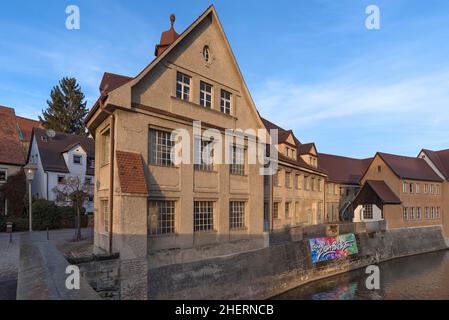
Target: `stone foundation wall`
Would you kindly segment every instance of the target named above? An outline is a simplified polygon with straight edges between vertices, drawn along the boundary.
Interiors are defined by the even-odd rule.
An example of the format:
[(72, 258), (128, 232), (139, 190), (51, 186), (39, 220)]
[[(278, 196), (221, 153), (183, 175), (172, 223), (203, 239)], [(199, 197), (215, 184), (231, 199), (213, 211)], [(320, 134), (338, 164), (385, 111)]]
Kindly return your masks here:
[[(284, 242), (262, 249), (250, 252), (223, 257), (189, 263), (169, 265), (157, 268), (150, 268), (148, 275), (148, 299), (264, 299), (269, 298), (305, 283), (325, 277), (352, 270), (375, 263), (399, 257), (447, 249), (443, 235), (440, 227), (424, 227), (372, 232), (356, 234), (359, 253), (340, 260), (322, 263), (315, 265), (311, 264), (310, 251), (308, 240)], [(316, 231), (309, 230), (308, 236)]]

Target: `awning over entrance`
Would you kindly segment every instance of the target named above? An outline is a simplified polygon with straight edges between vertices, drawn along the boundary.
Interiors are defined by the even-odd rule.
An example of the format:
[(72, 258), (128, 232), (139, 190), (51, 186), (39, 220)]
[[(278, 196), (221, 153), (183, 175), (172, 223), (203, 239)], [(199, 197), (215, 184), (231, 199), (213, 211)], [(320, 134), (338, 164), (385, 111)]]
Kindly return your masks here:
[(353, 201), (354, 207), (361, 205), (370, 204), (376, 204), (380, 208), (386, 204), (401, 204), (401, 201), (398, 197), (384, 181), (367, 180)]

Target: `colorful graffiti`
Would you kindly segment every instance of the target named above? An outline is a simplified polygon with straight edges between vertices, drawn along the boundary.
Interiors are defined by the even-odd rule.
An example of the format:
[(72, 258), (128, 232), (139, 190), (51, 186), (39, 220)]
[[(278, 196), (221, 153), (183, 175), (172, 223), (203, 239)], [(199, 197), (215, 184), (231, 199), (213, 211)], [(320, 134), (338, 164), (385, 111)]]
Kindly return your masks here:
[(337, 259), (358, 253), (358, 249), (356, 239), (354, 234), (347, 234), (336, 237), (331, 237), (315, 238), (309, 240), (311, 251), (312, 262), (315, 263)]

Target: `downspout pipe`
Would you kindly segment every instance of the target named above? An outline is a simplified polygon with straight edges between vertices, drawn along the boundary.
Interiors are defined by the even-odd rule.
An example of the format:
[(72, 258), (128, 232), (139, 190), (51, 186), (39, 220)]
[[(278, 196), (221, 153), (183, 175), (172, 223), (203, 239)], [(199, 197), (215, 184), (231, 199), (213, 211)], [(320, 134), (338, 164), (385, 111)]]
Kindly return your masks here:
[(113, 253), (113, 225), (114, 193), (114, 178), (115, 156), (114, 158), (115, 152), (115, 114), (105, 109), (103, 103), (103, 98), (100, 98), (100, 106), (101, 110), (107, 113), (110, 117), (110, 157), (109, 162), (110, 166), (109, 171), (110, 180), (109, 189), (109, 245), (109, 254), (112, 255)]

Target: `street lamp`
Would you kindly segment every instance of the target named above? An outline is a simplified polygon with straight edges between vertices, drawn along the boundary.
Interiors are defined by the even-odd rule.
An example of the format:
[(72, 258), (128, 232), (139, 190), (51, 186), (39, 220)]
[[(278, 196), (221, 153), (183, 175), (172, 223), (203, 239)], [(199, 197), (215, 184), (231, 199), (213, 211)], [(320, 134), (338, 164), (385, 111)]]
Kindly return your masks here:
[(32, 187), (31, 189), (33, 179), (37, 170), (37, 166), (35, 164), (29, 163), (24, 168), (26, 176), (27, 182), (28, 180), (29, 204), (29, 231), (32, 232)]

